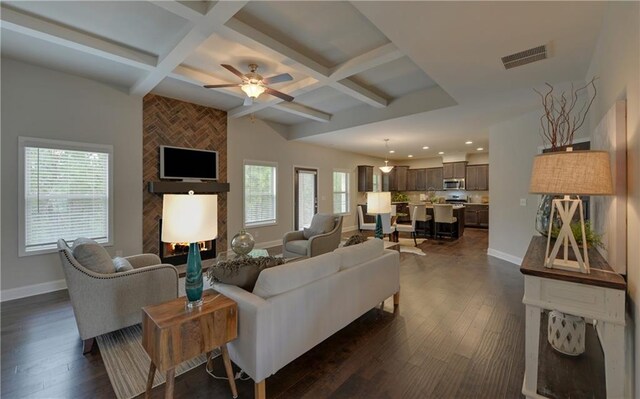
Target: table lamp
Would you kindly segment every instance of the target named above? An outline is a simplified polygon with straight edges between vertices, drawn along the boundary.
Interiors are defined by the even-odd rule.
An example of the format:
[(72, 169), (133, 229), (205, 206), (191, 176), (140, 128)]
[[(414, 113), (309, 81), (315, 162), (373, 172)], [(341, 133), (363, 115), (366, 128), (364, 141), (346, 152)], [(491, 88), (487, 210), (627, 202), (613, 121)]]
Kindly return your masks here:
[(165, 194), (163, 198), (162, 229), (162, 242), (184, 242), (189, 244), (185, 282), (185, 289), (188, 301), (187, 308), (191, 309), (202, 305), (203, 282), (200, 250), (198, 242), (202, 241), (211, 240), (217, 237), (217, 195), (194, 195), (193, 191), (189, 191), (189, 194)]
[[(529, 192), (535, 194), (543, 194), (564, 195), (564, 199), (553, 199), (552, 204), (545, 258), (545, 267), (590, 273), (582, 202), (579, 195), (613, 195), (609, 155), (607, 151), (573, 151), (569, 150), (565, 152), (555, 152), (538, 155), (534, 159)], [(583, 249), (582, 255), (572, 231), (570, 225), (576, 211), (579, 210)], [(550, 245), (554, 214), (556, 209), (562, 223), (558, 236), (551, 252)], [(568, 259), (569, 244), (576, 257), (575, 261)], [(563, 259), (555, 259), (562, 245), (564, 252)]]
[(381, 213), (391, 213), (391, 192), (367, 192), (367, 213), (373, 213), (377, 214), (376, 218), (375, 237), (378, 238), (383, 239), (384, 235), (383, 233), (382, 224)]

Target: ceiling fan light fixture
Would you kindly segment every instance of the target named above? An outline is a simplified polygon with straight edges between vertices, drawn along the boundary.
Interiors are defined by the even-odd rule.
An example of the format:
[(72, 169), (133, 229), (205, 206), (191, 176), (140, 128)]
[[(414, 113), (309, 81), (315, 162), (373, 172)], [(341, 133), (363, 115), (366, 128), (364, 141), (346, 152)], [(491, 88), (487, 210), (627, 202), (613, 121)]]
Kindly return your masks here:
[(266, 89), (265, 87), (259, 84), (253, 83), (246, 83), (242, 85), (241, 86), (241, 90), (246, 93), (247, 96), (253, 99), (255, 99), (263, 93)]

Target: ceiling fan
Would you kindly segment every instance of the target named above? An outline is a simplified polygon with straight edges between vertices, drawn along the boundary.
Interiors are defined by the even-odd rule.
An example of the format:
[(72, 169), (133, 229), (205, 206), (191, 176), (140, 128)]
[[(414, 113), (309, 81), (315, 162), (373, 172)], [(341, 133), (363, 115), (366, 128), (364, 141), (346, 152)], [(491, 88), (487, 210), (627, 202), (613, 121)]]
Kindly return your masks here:
[(268, 78), (264, 78), (256, 72), (258, 64), (249, 64), (250, 73), (243, 74), (233, 66), (224, 63), (220, 65), (242, 79), (242, 83), (232, 84), (204, 85), (205, 88), (213, 88), (240, 87), (247, 95), (243, 105), (247, 106), (252, 104), (254, 99), (258, 98), (259, 94), (266, 93), (275, 96), (289, 102), (293, 101), (293, 97), (269, 87), (267, 85), (293, 80), (292, 76), (287, 73), (276, 75)]

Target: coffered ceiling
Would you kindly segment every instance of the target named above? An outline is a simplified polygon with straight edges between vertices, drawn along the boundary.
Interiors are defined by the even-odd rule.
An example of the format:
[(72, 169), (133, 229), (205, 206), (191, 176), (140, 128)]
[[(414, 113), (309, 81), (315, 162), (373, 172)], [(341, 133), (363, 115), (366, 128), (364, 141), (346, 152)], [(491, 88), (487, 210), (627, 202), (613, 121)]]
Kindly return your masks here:
[[(270, 121), (287, 138), (377, 156), (384, 156), (383, 137), (396, 144), (396, 158), (401, 159), (411, 152), (416, 158), (434, 156), (437, 150), (466, 151), (464, 141), (472, 140), (479, 146), (488, 147), (487, 127), (504, 116), (531, 108), (536, 99), (530, 89), (545, 82), (583, 81), (605, 7), (603, 3), (470, 2), (432, 2), (196, 1), (2, 1), (2, 56), (50, 67), (106, 83), (137, 96), (151, 92), (226, 110), (230, 119), (251, 116)], [(219, 64), (231, 64), (245, 74), (251, 62), (259, 65), (258, 72), (266, 77), (288, 72), (294, 80), (276, 84), (272, 87), (296, 98), (290, 103), (264, 93), (250, 106), (243, 106), (244, 94), (239, 88), (205, 89), (204, 84), (237, 83), (239, 79)], [(552, 44), (553, 52), (549, 60), (506, 71), (500, 62), (501, 56), (542, 44)], [(415, 148), (429, 145), (433, 151), (416, 152)]]

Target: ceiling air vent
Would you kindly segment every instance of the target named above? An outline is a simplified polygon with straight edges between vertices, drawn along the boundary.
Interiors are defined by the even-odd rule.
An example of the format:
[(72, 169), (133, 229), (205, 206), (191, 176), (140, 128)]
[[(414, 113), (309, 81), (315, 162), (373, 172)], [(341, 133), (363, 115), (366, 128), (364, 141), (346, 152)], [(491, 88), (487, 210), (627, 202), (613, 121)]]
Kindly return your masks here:
[(503, 57), (501, 59), (504, 65), (505, 69), (509, 69), (531, 63), (537, 61), (542, 60), (547, 58), (547, 49), (546, 45), (542, 45), (534, 48), (529, 49)]

